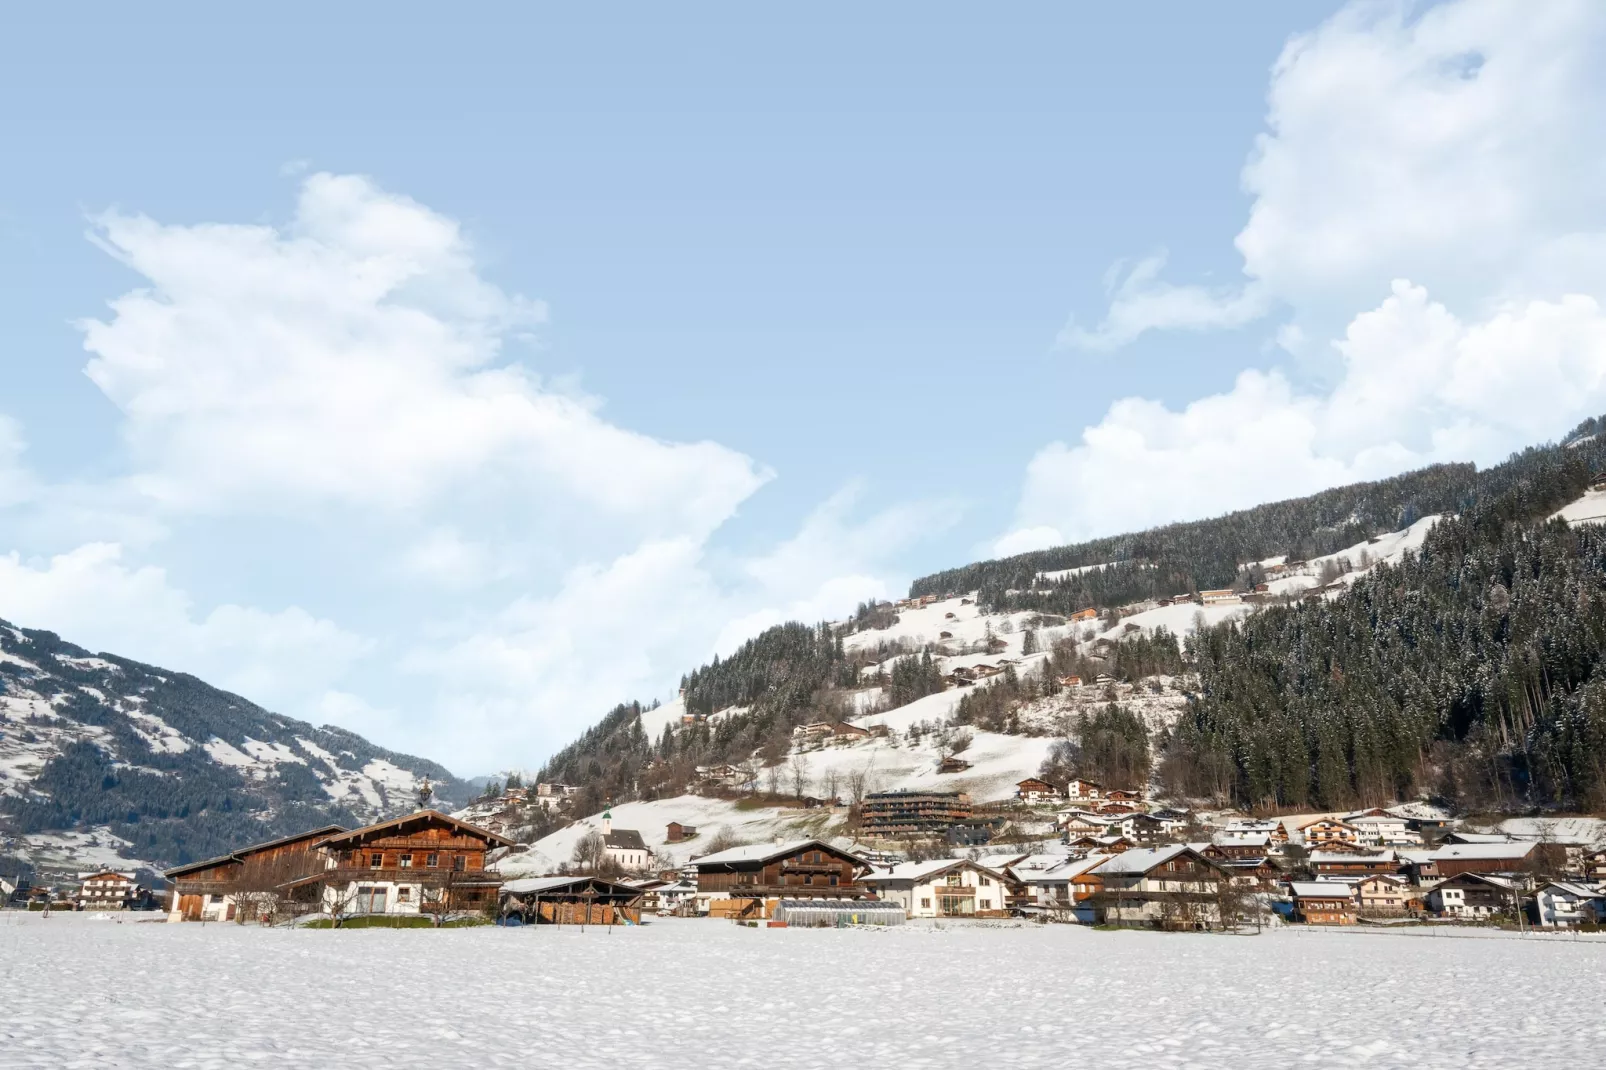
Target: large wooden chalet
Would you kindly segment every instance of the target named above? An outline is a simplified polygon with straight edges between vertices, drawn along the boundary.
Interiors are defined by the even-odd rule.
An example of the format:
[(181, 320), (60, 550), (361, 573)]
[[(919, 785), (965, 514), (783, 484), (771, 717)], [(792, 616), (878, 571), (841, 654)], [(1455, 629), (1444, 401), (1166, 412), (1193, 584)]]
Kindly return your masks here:
[(1149, 925), (1170, 928), (1203, 928), (1221, 923), (1219, 896), (1224, 885), (1231, 883), (1231, 875), (1224, 867), (1188, 846), (1175, 845), (1157, 848), (1136, 848), (1123, 852), (1089, 872), (1098, 877), (1102, 888), (1088, 899), (1099, 923), (1122, 925)]
[(478, 910), (493, 904), (502, 879), (484, 867), (488, 850), (513, 844), (505, 837), (432, 810), (424, 810), (350, 831), (335, 825), (241, 849), (226, 856), (167, 871), (175, 886), (172, 920), (227, 920), (251, 900), (271, 895), (299, 911), (338, 914), (415, 914)]
[(742, 899), (835, 897), (856, 898), (866, 894), (860, 878), (870, 869), (866, 861), (818, 839), (776, 844), (764, 844), (733, 848), (691, 860), (697, 871), (698, 897)]

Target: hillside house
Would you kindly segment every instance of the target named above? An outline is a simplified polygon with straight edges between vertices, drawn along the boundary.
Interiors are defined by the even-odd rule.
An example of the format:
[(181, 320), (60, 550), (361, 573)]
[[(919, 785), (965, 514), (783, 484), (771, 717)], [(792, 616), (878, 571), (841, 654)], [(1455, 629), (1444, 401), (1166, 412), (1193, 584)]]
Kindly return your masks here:
[(1097, 620), (1098, 616), (1098, 611), (1094, 608), (1090, 607), (1073, 612), (1070, 616), (1070, 621), (1074, 623), (1093, 621)]
[(644, 891), (640, 887), (592, 876), (552, 876), (506, 881), (499, 890), (499, 913), (504, 917), (515, 916), (527, 924), (577, 924), (610, 925), (622, 923), (640, 924)]
[(1308, 861), (1319, 878), (1330, 877), (1360, 876), (1398, 873), (1401, 864), (1393, 851), (1366, 853), (1311, 851)]
[(1428, 892), (1427, 906), (1430, 911), (1443, 917), (1470, 920), (1483, 919), (1496, 914), (1514, 914), (1516, 909), (1517, 891), (1514, 885), (1506, 879), (1470, 871), (1465, 871), (1446, 879)]
[(1028, 805), (1036, 805), (1059, 800), (1062, 796), (1061, 791), (1054, 785), (1042, 779), (1033, 777), (1017, 782), (1015, 797)]
[(1412, 899), (1410, 887), (1406, 879), (1395, 874), (1373, 874), (1362, 878), (1354, 883), (1355, 896), (1361, 914), (1368, 916), (1392, 916), (1406, 914)]
[(1101, 784), (1080, 778), (1072, 778), (1066, 786), (1064, 793), (1067, 799), (1078, 801), (1098, 801), (1102, 796), (1103, 790)]
[(1070, 689), (1076, 689), (1082, 687), (1082, 679), (1079, 675), (1073, 674), (1069, 674), (1056, 677), (1056, 682), (1061, 688)]
[(1101, 889), (1089, 898), (1097, 922), (1119, 925), (1155, 925), (1167, 928), (1203, 928), (1220, 923), (1219, 895), (1223, 882), (1231, 878), (1224, 868), (1188, 846), (1178, 845), (1155, 848), (1132, 848), (1109, 859), (1089, 871), (1103, 883)]
[(1140, 804), (1144, 798), (1141, 790), (1133, 789), (1109, 789), (1104, 794), (1104, 801), (1108, 803), (1125, 803), (1135, 805)]
[(1583, 873), (1585, 880), (1595, 882), (1606, 882), (1606, 848), (1588, 853), (1583, 858)]
[(1242, 834), (1247, 835), (1266, 834), (1274, 844), (1286, 844), (1289, 838), (1287, 830), (1281, 821), (1274, 819), (1234, 818), (1227, 821), (1225, 831), (1229, 834)]
[(1348, 883), (1329, 881), (1291, 882), (1289, 886), (1293, 902), (1295, 919), (1309, 924), (1322, 925), (1354, 925), (1358, 919), (1352, 887)]
[(1226, 833), (1215, 836), (1211, 849), (1205, 852), (1209, 856), (1224, 860), (1263, 858), (1269, 854), (1271, 849), (1271, 838), (1268, 833), (1239, 834)]
[(831, 897), (854, 898), (864, 895), (865, 889), (859, 878), (871, 868), (860, 858), (820, 840), (808, 840), (737, 847), (691, 860), (697, 872), (698, 899), (743, 899)]
[(108, 870), (79, 874), (80, 882), (76, 897), (77, 909), (82, 910), (121, 910), (134, 908), (140, 892), (134, 873)]
[(1355, 827), (1339, 819), (1323, 817), (1313, 820), (1299, 826), (1298, 830), (1302, 843), (1308, 848), (1314, 850), (1336, 844), (1360, 845), (1360, 833)]
[(679, 843), (695, 837), (698, 833), (697, 827), (688, 825), (678, 822), (670, 822), (667, 826), (666, 843)]
[(1066, 811), (1059, 814), (1059, 824), (1067, 839), (1074, 839), (1084, 836), (1096, 836), (1108, 834), (1116, 819), (1112, 816), (1095, 815), (1079, 811)]
[(970, 820), (972, 816), (970, 795), (960, 792), (925, 792), (904, 790), (867, 794), (862, 805), (862, 826), (867, 835), (886, 836), (930, 835), (944, 832), (951, 825)]
[(602, 817), (601, 830), (605, 860), (626, 871), (638, 871), (646, 868), (650, 859), (650, 851), (639, 831), (631, 829), (614, 829), (610, 811), (605, 811)]
[(955, 774), (967, 770), (972, 766), (969, 762), (954, 756), (947, 756), (940, 760), (936, 768), (937, 774)]
[(259, 889), (270, 890), (318, 871), (323, 866), (313, 847), (327, 836), (347, 831), (340, 824), (331, 825), (241, 848), (229, 854), (171, 868), (163, 874), (174, 886), (170, 901), (169, 921), (233, 920), (246, 894), (255, 894)]
[(1004, 912), (1008, 882), (1003, 875), (976, 862), (962, 859), (943, 859), (920, 862), (905, 862), (884, 868), (877, 867), (860, 879), (864, 886), (880, 898), (903, 906), (909, 918), (931, 918), (997, 915)]
[(1357, 841), (1361, 846), (1376, 847), (1415, 846), (1421, 844), (1421, 837), (1410, 830), (1405, 819), (1377, 809), (1345, 815), (1344, 821), (1357, 831)]
[(1575, 928), (1581, 925), (1606, 923), (1606, 893), (1579, 882), (1557, 881), (1546, 884), (1537, 891), (1535, 897), (1536, 920), (1540, 926), (1550, 928)]
[(313, 844), (319, 866), (313, 873), (286, 885), (296, 899), (323, 909), (368, 914), (428, 914), (479, 910), (495, 902), (501, 875), (485, 868), (485, 854), (494, 848), (515, 846), (503, 836), (433, 810), (424, 810), (353, 830), (329, 834)]
[(1239, 592), (1229, 589), (1200, 590), (1199, 595), (1201, 602), (1205, 605), (1227, 604), (1236, 603), (1242, 600)]

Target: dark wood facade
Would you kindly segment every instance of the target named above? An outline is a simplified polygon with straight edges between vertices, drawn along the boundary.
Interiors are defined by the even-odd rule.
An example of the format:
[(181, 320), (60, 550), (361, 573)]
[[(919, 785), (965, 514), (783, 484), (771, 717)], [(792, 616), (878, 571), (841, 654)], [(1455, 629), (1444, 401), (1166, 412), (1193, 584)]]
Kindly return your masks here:
[(235, 897), (249, 885), (260, 883), (280, 884), (304, 877), (316, 871), (321, 865), (314, 850), (315, 845), (329, 835), (346, 831), (343, 826), (335, 824), (245, 847), (226, 855), (169, 869), (164, 874), (173, 884), (171, 909), (187, 920), (201, 920), (204, 910), (214, 903), (222, 903), (218, 920), (230, 920), (236, 908)]
[(326, 866), (297, 886), (327, 888), (358, 887), (376, 888), (396, 889), (397, 902), (385, 904), (387, 911), (395, 912), (395, 908), (440, 912), (479, 909), (494, 901), (502, 878), (485, 868), (486, 854), (492, 849), (513, 844), (503, 836), (432, 810), (424, 810), (400, 818), (325, 837), (315, 845)]
[(697, 869), (698, 892), (731, 898), (762, 898), (859, 897), (867, 893), (859, 879), (869, 868), (863, 861), (822, 841), (813, 840), (789, 845), (780, 845), (770, 852), (759, 849), (738, 849), (692, 860)]

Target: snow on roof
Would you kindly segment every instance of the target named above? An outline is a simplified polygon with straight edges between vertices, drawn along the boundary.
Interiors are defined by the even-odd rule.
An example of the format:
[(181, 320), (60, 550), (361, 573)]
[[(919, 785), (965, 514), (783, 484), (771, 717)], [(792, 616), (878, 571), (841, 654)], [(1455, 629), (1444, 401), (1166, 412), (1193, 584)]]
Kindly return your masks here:
[(1352, 894), (1352, 886), (1349, 882), (1339, 881), (1316, 881), (1314, 882), (1290, 882), (1289, 886), (1293, 896), (1302, 898), (1335, 897), (1349, 898)]
[(1515, 841), (1502, 843), (1453, 844), (1444, 846), (1430, 854), (1433, 860), (1467, 859), (1473, 860), (1516, 859), (1525, 858), (1538, 844), (1533, 841)]
[(1185, 845), (1172, 845), (1163, 847), (1131, 849), (1107, 859), (1097, 870), (1098, 876), (1133, 876), (1145, 873), (1157, 866), (1193, 849)]
[(1364, 853), (1311, 851), (1309, 861), (1313, 864), (1325, 862), (1343, 863), (1350, 862), (1368, 862), (1395, 861), (1395, 853), (1389, 849), (1384, 851)]
[(974, 860), (948, 858), (898, 863), (888, 867), (880, 867), (862, 879), (867, 883), (908, 880), (917, 883), (956, 868), (970, 867), (1002, 880), (1002, 875)]
[(737, 864), (747, 862), (761, 862), (790, 853), (812, 844), (819, 844), (834, 851), (836, 849), (818, 840), (805, 839), (786, 842), (759, 844), (736, 847), (691, 859), (692, 864), (701, 866), (707, 864)]
[(1110, 856), (1094, 853), (1082, 858), (1065, 861), (1061, 865), (1044, 870), (1017, 874), (1020, 881), (1027, 884), (1036, 883), (1043, 883), (1068, 880), (1087, 872), (1109, 860)]
[(1542, 891), (1554, 888), (1574, 897), (1584, 899), (1595, 899), (1606, 898), (1606, 891), (1595, 889), (1581, 883), (1572, 881), (1554, 881), (1545, 885)]

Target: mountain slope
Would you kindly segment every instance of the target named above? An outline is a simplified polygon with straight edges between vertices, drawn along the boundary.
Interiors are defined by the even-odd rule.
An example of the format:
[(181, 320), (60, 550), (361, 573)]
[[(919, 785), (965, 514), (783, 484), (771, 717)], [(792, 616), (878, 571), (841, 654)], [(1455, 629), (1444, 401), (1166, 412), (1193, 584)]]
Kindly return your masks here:
[[(917, 606), (865, 605), (846, 623), (778, 626), (684, 677), (682, 699), (658, 711), (624, 704), (547, 763), (540, 776), (583, 786), (577, 814), (625, 800), (674, 797), (695, 780), (698, 765), (747, 762), (773, 795), (801, 752), (790, 731), (806, 721), (845, 719), (934, 735), (958, 731), (1063, 738), (1046, 758), (1060, 775), (1099, 761), (1144, 768), (1143, 732), (1157, 762), (1157, 786), (1174, 796), (1280, 808), (1382, 801), (1433, 794), (1463, 806), (1606, 806), (1606, 616), (1596, 592), (1606, 588), (1606, 560), (1589, 483), (1606, 468), (1606, 423), (1594, 418), (1557, 443), (1533, 447), (1487, 469), (1451, 464), (1203, 520), (947, 570), (913, 582)], [(1202, 589), (1262, 584), (1257, 602), (1155, 604)], [(1004, 656), (1014, 663), (1006, 674), (944, 692), (942, 675)], [(1112, 676), (1113, 684), (1061, 695), (1058, 678)], [(1021, 777), (1038, 771), (1024, 767), (1042, 748), (1020, 748)], [(1105, 619), (1071, 622), (1070, 614), (1090, 607)], [(875, 745), (850, 748), (868, 762)]]
[(86, 856), (92, 839), (104, 858), (110, 846), (125, 858), (166, 866), (211, 856), (246, 842), (333, 821), (355, 822), (414, 807), (418, 782), (427, 775), (448, 802), (462, 790), (448, 771), (434, 762), (384, 750), (343, 729), (313, 725), (275, 714), (194, 678), (107, 654), (94, 655), (48, 632), (21, 629), (0, 620), (0, 854), (43, 855), (64, 863)]

